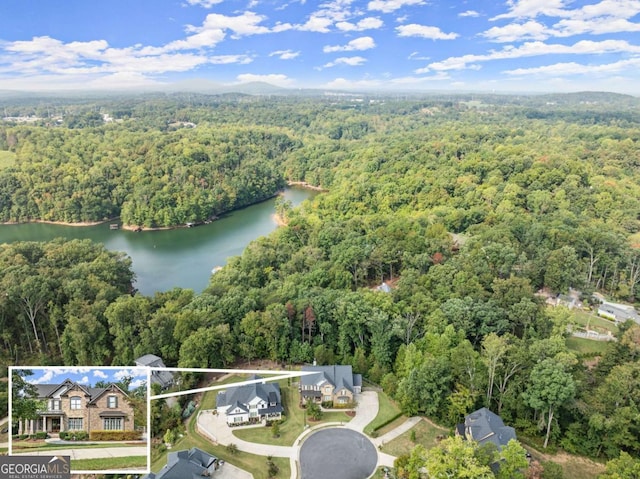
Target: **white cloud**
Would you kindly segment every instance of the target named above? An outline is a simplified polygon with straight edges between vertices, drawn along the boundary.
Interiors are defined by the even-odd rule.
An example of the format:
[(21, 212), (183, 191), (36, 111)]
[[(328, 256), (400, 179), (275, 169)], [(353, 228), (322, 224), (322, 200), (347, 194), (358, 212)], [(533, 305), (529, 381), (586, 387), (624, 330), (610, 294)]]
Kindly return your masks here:
[(585, 20), (579, 19), (564, 19), (560, 21), (553, 26), (553, 35), (559, 37), (565, 37), (586, 34), (600, 34), (626, 32), (635, 32), (640, 31), (640, 24), (631, 22), (623, 18), (601, 17), (601, 18)]
[(379, 80), (372, 80), (368, 79), (360, 80), (353, 80), (342, 78), (337, 78), (323, 85), (327, 88), (332, 89), (345, 89), (349, 90), (358, 89), (372, 89), (379, 88), (384, 84)]
[(337, 22), (335, 26), (340, 30), (345, 31), (361, 31), (371, 29), (378, 29), (384, 25), (383, 21), (376, 17), (368, 17), (363, 19), (362, 19), (356, 23), (353, 23), (345, 21)]
[(601, 17), (623, 18), (628, 19), (640, 13), (640, 1), (636, 0), (604, 0), (598, 3), (587, 5), (575, 10), (570, 11), (568, 14), (572, 19), (591, 19)]
[(293, 85), (294, 81), (286, 75), (282, 74), (241, 74), (236, 77), (239, 83), (260, 82), (266, 82), (278, 86), (285, 87), (289, 87)]
[(418, 85), (435, 81), (441, 81), (448, 80), (451, 78), (449, 74), (445, 72), (437, 72), (436, 74), (427, 76), (413, 76), (394, 78), (390, 80), (390, 83), (394, 85), (402, 85), (406, 86), (413, 85)]
[(240, 54), (238, 55), (220, 55), (208, 57), (208, 63), (213, 64), (238, 64), (242, 65), (251, 63), (253, 60), (253, 58), (247, 55)]
[(425, 60), (430, 60), (430, 57), (425, 56), (421, 56), (419, 52), (415, 51), (410, 54), (407, 59), (412, 60), (422, 60), (427, 61)]
[(640, 68), (640, 57), (628, 59), (606, 64), (594, 65), (586, 65), (573, 62), (561, 63), (529, 68), (522, 68), (504, 71), (505, 74), (515, 76), (535, 75), (536, 76), (554, 76), (593, 75), (600, 74), (623, 73)]
[(549, 44), (541, 42), (527, 42), (519, 47), (507, 46), (501, 50), (482, 55), (466, 55), (458, 57), (451, 57), (442, 61), (431, 63), (425, 68), (419, 69), (415, 73), (425, 73), (429, 71), (439, 71), (473, 69), (480, 68), (476, 63), (489, 61), (555, 54), (580, 54), (627, 53), (640, 53), (640, 46), (631, 45), (626, 40), (607, 40), (599, 42), (584, 40), (571, 45)]
[(390, 13), (401, 8), (405, 6), (417, 5), (421, 5), (425, 3), (424, 0), (373, 0), (368, 3), (367, 8), (371, 10), (381, 11), (385, 13)]
[(523, 24), (511, 24), (501, 27), (493, 27), (481, 34), (483, 36), (494, 42), (510, 42), (526, 40), (546, 40), (549, 36), (548, 29), (540, 23), (533, 20), (531, 20)]
[(326, 46), (323, 48), (323, 52), (327, 53), (345, 51), (361, 51), (373, 48), (376, 46), (373, 38), (366, 36), (352, 40), (345, 45), (339, 46), (340, 45), (332, 46)]
[(448, 40), (457, 38), (459, 35), (456, 33), (445, 33), (438, 27), (415, 24), (409, 24), (396, 27), (399, 37), (418, 37), (432, 39)]
[(305, 24), (298, 26), (297, 29), (303, 31), (310, 31), (315, 32), (326, 33), (330, 31), (329, 27), (333, 25), (333, 21), (328, 18), (315, 15), (312, 15)]
[(288, 60), (296, 58), (300, 55), (299, 51), (295, 52), (291, 50), (280, 50), (269, 53), (269, 56), (276, 56), (283, 60)]
[(94, 370), (93, 372), (93, 376), (96, 377), (103, 379), (109, 378), (108, 377), (103, 371), (99, 370)]
[(90, 383), (89, 378), (88, 376), (83, 376), (82, 378), (78, 380), (78, 383), (82, 384), (86, 384), (85, 385)]
[(200, 6), (206, 8), (210, 8), (214, 5), (217, 4), (222, 3), (223, 0), (187, 0), (187, 4), (194, 6)]
[(467, 11), (459, 13), (458, 16), (461, 17), (479, 17), (480, 15), (480, 13), (474, 10), (467, 10)]
[(555, 17), (564, 15), (564, 8), (568, 0), (508, 0), (506, 3), (509, 8), (509, 12), (493, 17), (491, 20), (507, 18), (534, 18), (540, 15), (550, 16)]
[(129, 384), (129, 388), (132, 389), (136, 389), (146, 384), (146, 379), (135, 379)]
[(323, 68), (328, 68), (340, 65), (355, 66), (359, 66), (363, 64), (367, 61), (365, 58), (358, 56), (352, 57), (342, 57), (335, 59), (335, 60), (324, 65)]

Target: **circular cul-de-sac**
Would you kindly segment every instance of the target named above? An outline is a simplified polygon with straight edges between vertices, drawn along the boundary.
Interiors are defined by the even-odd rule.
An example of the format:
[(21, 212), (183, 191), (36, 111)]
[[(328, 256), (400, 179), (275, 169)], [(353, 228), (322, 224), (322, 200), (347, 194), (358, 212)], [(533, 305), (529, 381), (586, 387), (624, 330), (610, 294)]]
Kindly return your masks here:
[(366, 479), (373, 473), (377, 463), (377, 451), (371, 441), (362, 434), (353, 430), (340, 428), (331, 428), (315, 432), (304, 441), (300, 451), (300, 459), (302, 479)]

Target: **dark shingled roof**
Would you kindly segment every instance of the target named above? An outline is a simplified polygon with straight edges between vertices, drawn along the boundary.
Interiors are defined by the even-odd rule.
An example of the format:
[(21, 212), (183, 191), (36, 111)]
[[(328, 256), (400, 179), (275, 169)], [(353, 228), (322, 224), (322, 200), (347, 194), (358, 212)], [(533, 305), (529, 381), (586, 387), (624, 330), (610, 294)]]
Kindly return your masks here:
[(217, 461), (217, 458), (197, 448), (168, 453), (167, 463), (158, 474), (149, 473), (141, 479), (200, 479), (204, 476), (203, 472), (208, 471), (207, 475), (211, 475)]
[(482, 408), (466, 416), (464, 425), (466, 434), (481, 445), (489, 443), (494, 443), (499, 450), (504, 446), (512, 439), (516, 439), (515, 431), (512, 427), (506, 426), (500, 417), (486, 408)]
[(351, 365), (332, 365), (330, 366), (303, 366), (302, 371), (311, 372), (315, 371), (317, 374), (306, 375), (301, 377), (301, 385), (305, 385), (320, 386), (326, 382), (330, 383), (337, 390), (346, 389), (354, 394), (354, 387), (361, 387), (362, 383), (362, 378), (360, 374), (353, 374)]
[[(237, 406), (243, 408), (247, 411), (246, 405), (257, 396), (266, 403), (266, 407), (270, 408), (270, 412), (282, 412), (280, 387), (278, 383), (254, 383), (254, 384), (239, 386), (230, 388), (224, 392), (220, 392), (217, 396), (216, 407), (234, 406), (227, 410), (232, 410)], [(260, 376), (255, 375), (250, 378), (251, 380), (262, 379)], [(271, 402), (276, 402), (277, 406), (268, 406)], [(263, 412), (263, 409), (258, 410)]]

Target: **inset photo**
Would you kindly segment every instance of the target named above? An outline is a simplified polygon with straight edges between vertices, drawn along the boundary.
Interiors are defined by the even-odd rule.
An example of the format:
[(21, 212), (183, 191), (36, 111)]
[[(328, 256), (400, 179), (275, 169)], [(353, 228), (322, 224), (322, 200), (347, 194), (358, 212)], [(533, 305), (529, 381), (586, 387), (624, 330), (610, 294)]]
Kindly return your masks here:
[(149, 368), (135, 367), (10, 367), (11, 389), (9, 414), (11, 419), (9, 450), (10, 455), (70, 456), (72, 473), (143, 473), (149, 471), (149, 445), (148, 441), (149, 421), (148, 407)]

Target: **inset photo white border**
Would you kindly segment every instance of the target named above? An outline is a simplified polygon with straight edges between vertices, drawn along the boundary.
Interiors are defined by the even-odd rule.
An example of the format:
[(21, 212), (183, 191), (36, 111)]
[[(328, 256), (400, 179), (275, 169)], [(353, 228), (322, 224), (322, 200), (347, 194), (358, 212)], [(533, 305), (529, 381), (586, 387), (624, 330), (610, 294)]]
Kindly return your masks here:
[[(147, 367), (128, 366), (9, 366), (9, 455), (70, 455), (72, 459), (72, 474), (134, 474), (142, 475), (150, 473), (150, 385), (151, 369)], [(134, 419), (128, 416), (133, 413), (133, 407), (129, 402), (125, 403), (119, 399), (132, 393), (139, 395), (146, 410), (146, 417), (139, 446), (144, 446), (146, 461), (145, 469), (117, 469), (95, 470), (73, 469), (73, 461), (79, 459), (77, 452), (84, 451), (99, 451), (100, 448), (73, 447), (74, 441), (60, 441), (61, 449), (22, 450), (18, 452), (13, 450), (14, 412), (14, 374), (19, 374), (22, 370), (32, 372), (26, 376), (21, 375), (21, 380), (34, 386), (35, 400), (41, 400), (43, 404), (31, 406), (38, 409), (37, 418), (22, 421), (17, 426), (22, 434), (41, 432), (56, 433), (74, 430), (90, 432), (92, 424), (100, 424), (102, 429), (121, 428), (125, 422), (131, 421), (131, 428), (125, 430), (135, 430)], [(77, 392), (77, 395), (69, 396), (71, 391)], [(75, 420), (73, 424), (69, 425), (69, 419)], [(16, 393), (24, 396), (24, 391)], [(137, 457), (142, 454), (130, 454)], [(121, 446), (116, 449), (126, 449)]]

